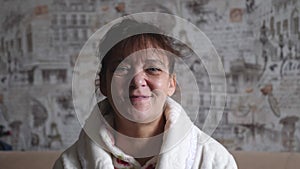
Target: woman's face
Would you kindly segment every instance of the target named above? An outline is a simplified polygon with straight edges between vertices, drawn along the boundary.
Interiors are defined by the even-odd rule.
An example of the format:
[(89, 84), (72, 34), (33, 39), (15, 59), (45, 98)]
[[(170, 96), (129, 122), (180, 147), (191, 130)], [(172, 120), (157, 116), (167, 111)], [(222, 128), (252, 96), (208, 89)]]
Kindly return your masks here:
[(133, 53), (128, 56), (122, 56), (118, 55), (112, 56), (107, 63), (108, 64), (106, 72), (106, 81), (102, 83), (102, 93), (107, 96), (109, 101), (117, 113), (128, 120), (140, 123), (148, 123), (162, 116), (163, 109), (167, 96), (170, 96), (174, 93), (176, 84), (175, 76), (169, 74), (169, 63), (167, 55), (168, 52), (161, 49), (149, 47), (149, 48), (140, 50)]

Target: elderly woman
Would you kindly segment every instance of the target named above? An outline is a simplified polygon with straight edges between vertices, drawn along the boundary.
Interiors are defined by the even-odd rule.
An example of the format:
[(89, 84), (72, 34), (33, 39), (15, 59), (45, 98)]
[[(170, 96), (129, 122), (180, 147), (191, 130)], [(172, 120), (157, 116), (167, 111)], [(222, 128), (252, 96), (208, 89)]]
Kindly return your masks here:
[[(204, 133), (193, 124), (181, 106), (171, 98), (176, 89), (176, 77), (173, 71), (176, 57), (181, 54), (174, 49), (174, 44), (171, 38), (164, 35), (159, 29), (152, 25), (144, 23), (140, 23), (130, 19), (126, 19), (111, 28), (101, 42), (99, 48), (101, 61), (100, 82), (101, 93), (107, 97), (98, 104), (88, 119), (77, 142), (65, 151), (56, 162), (54, 166), (55, 169), (93, 168), (122, 169), (130, 168), (135, 169), (150, 169), (154, 168), (169, 169), (193, 168), (212, 169), (237, 168), (234, 159), (222, 145)], [(142, 29), (145, 33), (133, 34)], [(113, 44), (109, 50), (105, 51), (109, 44)], [(118, 37), (126, 37), (118, 42)]]

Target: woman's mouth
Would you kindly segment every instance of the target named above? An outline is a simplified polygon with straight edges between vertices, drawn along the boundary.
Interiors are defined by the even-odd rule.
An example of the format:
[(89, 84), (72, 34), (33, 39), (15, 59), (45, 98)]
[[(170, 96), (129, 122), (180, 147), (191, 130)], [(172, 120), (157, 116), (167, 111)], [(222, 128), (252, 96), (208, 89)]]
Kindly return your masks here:
[(145, 101), (149, 100), (152, 96), (142, 95), (134, 95), (130, 96), (130, 98), (131, 102), (136, 102)]

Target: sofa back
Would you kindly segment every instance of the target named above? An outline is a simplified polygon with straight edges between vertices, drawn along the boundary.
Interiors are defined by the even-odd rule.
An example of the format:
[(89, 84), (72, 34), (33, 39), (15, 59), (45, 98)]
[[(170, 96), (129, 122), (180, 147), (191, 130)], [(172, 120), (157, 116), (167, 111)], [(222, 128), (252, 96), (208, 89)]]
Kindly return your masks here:
[[(254, 152), (234, 151), (236, 152), (231, 152), (235, 158), (238, 165), (239, 169), (293, 169), (300, 168), (300, 153), (281, 153), (259, 152)], [(19, 152), (15, 151), (9, 152), (0, 151), (0, 169), (51, 169), (55, 161), (59, 156), (61, 152), (58, 151), (31, 152), (33, 151)]]

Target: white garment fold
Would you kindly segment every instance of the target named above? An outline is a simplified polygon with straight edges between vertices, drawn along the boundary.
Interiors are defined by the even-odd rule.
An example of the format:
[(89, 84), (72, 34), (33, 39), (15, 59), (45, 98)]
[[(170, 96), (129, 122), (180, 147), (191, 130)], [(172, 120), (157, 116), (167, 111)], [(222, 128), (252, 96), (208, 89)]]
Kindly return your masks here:
[[(233, 157), (222, 145), (196, 127), (191, 121), (181, 106), (169, 97), (167, 100), (167, 111), (164, 112), (166, 119), (165, 131), (163, 137), (163, 142), (161, 148), (157, 147), (150, 147), (149, 150), (160, 151), (159, 155), (157, 155), (156, 169), (237, 169), (237, 166)], [(81, 132), (79, 138), (71, 147), (64, 151), (54, 165), (53, 169), (113, 169), (112, 155), (125, 161), (133, 164), (134, 168), (140, 169), (141, 167), (139, 163), (131, 156), (125, 153), (114, 145), (113, 130), (110, 126), (113, 120), (113, 116), (111, 115), (109, 105), (107, 100), (103, 100), (93, 111), (88, 119), (84, 128)], [(146, 155), (150, 152), (144, 152), (138, 155)]]

